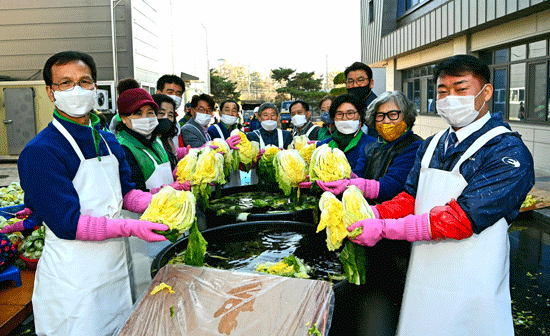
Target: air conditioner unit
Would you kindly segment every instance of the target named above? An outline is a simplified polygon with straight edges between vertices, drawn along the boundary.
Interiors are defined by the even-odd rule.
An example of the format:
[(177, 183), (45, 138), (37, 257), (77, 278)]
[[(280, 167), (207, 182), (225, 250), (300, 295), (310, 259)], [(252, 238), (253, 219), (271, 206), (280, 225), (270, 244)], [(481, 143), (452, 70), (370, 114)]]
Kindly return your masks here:
[(108, 110), (109, 108), (109, 92), (108, 90), (98, 89), (97, 91), (97, 95), (96, 102), (94, 108), (94, 109), (99, 110)]

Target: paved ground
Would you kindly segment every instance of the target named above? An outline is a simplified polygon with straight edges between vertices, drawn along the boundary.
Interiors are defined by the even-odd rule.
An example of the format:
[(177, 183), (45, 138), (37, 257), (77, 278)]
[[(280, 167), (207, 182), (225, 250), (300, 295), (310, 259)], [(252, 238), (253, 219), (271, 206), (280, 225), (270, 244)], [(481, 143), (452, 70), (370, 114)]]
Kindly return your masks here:
[(12, 182), (19, 182), (19, 177), (17, 169), (17, 165), (14, 163), (0, 163), (0, 186), (6, 186), (10, 184)]

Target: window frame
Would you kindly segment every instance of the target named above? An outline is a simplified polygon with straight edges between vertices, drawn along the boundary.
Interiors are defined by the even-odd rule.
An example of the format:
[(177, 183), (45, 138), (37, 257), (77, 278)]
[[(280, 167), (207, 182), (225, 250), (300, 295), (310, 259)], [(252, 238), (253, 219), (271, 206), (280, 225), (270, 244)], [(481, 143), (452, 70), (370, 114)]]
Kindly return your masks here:
[[(501, 45), (490, 49), (479, 51), (480, 58), (490, 61), (489, 68), (491, 71), (491, 82), (493, 85), (495, 71), (501, 69), (508, 69), (506, 74), (505, 105), (503, 119), (508, 122), (526, 124), (550, 125), (550, 35), (546, 35), (519, 41), (505, 45)], [(546, 120), (532, 120), (533, 116), (530, 114), (533, 97), (529, 97), (529, 93), (534, 93), (534, 86), (536, 82), (533, 78), (530, 78), (531, 67), (538, 64), (546, 64), (546, 102), (545, 106), (546, 116)], [(524, 86), (523, 93), (523, 105), (525, 113), (525, 119), (521, 120), (517, 119), (512, 110), (510, 102), (514, 98), (512, 90), (515, 89), (511, 83), (512, 67), (519, 64), (523, 64), (525, 68)], [(535, 43), (540, 41), (546, 41), (546, 55), (531, 58), (530, 44)], [(526, 45), (526, 53), (525, 58), (512, 61), (511, 49), (522, 45)], [(507, 62), (502, 61), (496, 64), (495, 52), (508, 49), (508, 58)], [(495, 92), (490, 102), (490, 112), (494, 110)], [(521, 101), (521, 92), (517, 91), (518, 101)]]

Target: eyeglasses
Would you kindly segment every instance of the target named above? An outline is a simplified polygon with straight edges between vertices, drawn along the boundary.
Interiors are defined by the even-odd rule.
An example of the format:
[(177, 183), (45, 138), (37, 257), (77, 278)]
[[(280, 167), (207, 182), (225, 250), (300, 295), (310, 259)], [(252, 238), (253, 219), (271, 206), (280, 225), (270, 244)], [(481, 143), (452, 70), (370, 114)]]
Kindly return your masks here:
[(203, 107), (199, 107), (195, 109), (197, 112), (205, 114), (212, 114), (213, 111), (210, 109), (204, 109)]
[(399, 119), (401, 112), (400, 110), (392, 110), (388, 112), (377, 112), (375, 115), (375, 121), (379, 122), (383, 121), (386, 117), (386, 115), (389, 119), (390, 120), (395, 120)]
[(349, 121), (349, 119), (353, 119), (358, 112), (357, 110), (349, 110), (345, 112), (336, 112), (335, 115), (334, 120), (342, 120), (344, 116), (345, 115)]
[(76, 82), (75, 82), (68, 80), (61, 81), (60, 83), (52, 83), (52, 85), (57, 85), (60, 91), (67, 91), (71, 90), (76, 86), (74, 85), (78, 85), (82, 88), (88, 90), (93, 90), (94, 88), (94, 81), (91, 79), (81, 79), (80, 81)]
[(346, 82), (349, 85), (353, 85), (353, 83), (358, 83), (356, 84), (361, 85), (365, 83), (369, 79), (362, 77), (360, 77), (355, 80), (351, 78), (347, 79)]

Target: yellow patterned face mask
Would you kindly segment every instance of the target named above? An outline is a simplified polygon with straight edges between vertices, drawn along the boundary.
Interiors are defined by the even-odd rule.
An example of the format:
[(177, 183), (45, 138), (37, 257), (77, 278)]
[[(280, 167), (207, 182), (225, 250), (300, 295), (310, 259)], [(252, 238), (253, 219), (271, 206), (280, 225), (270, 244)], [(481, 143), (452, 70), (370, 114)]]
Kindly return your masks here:
[(378, 124), (376, 125), (376, 129), (382, 138), (388, 142), (391, 142), (399, 138), (407, 129), (407, 125), (404, 120), (397, 124)]

